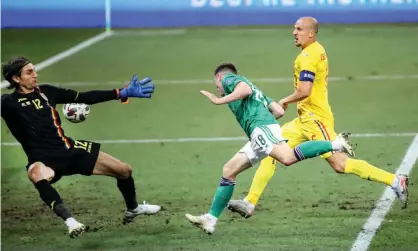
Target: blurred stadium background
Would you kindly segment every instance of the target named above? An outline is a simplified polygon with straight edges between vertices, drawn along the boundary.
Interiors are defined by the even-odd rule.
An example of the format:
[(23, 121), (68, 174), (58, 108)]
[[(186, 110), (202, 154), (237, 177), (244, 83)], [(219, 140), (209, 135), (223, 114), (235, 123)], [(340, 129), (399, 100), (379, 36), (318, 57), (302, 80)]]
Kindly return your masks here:
[[(1, 5), (1, 59), (3, 63), (13, 56), (25, 55), (37, 65), (40, 83), (48, 83), (78, 90), (119, 88), (136, 73), (154, 78), (157, 88), (152, 100), (132, 100), (127, 106), (115, 101), (94, 106), (87, 121), (75, 125), (63, 120), (63, 127), (67, 135), (79, 139), (97, 140), (103, 143), (102, 149), (133, 165), (139, 199), (161, 204), (166, 209), (158, 216), (140, 218), (131, 226), (120, 225), (124, 204), (113, 180), (101, 177), (90, 178), (77, 176), (62, 179), (56, 187), (79, 220), (92, 226), (93, 231), (76, 240), (69, 240), (64, 225), (41, 201), (25, 174), (26, 157), (2, 121), (1, 136), (2, 250), (368, 250), (418, 250), (418, 197), (416, 160), (418, 152), (418, 52), (418, 1), (412, 0), (103, 0), (71, 1), (67, 0), (2, 0)], [(241, 72), (273, 98), (279, 99), (292, 92), (292, 66), (299, 49), (293, 47), (292, 27), (299, 16), (315, 16), (320, 24), (319, 41), (326, 47), (330, 64), (330, 102), (335, 114), (337, 131), (349, 131), (355, 134), (353, 139), (358, 145), (357, 156), (393, 173), (400, 168), (411, 175), (409, 208), (402, 210), (396, 200), (387, 215), (391, 202), (380, 200), (386, 187), (350, 176), (337, 176), (322, 159), (313, 159), (289, 168), (279, 168), (265, 192), (255, 216), (246, 221), (225, 211), (215, 235), (209, 237), (191, 226), (184, 218), (184, 213), (201, 214), (207, 209), (220, 178), (222, 164), (245, 143), (244, 135), (227, 108), (211, 106), (199, 93), (200, 89), (215, 90), (211, 83), (214, 66), (222, 61), (234, 61)], [(239, 198), (247, 191), (254, 173), (254, 168), (239, 176), (234, 197)], [(284, 123), (297, 115), (293, 105), (280, 122)], [(2, 94), (9, 92), (2, 81)]]

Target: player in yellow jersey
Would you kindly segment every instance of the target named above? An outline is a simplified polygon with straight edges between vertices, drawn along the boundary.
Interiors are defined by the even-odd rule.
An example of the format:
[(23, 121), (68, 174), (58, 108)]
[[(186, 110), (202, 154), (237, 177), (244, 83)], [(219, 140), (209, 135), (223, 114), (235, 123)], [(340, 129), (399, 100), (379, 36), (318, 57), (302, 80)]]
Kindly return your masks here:
[[(295, 92), (284, 98), (278, 102), (286, 111), (288, 104), (297, 103), (297, 107), (298, 117), (282, 126), (282, 132), (284, 137), (288, 139), (289, 146), (293, 148), (297, 145), (303, 142), (313, 140), (333, 140), (337, 137), (334, 128), (334, 119), (332, 111), (328, 101), (328, 61), (325, 49), (317, 40), (318, 26), (316, 19), (309, 17), (301, 17), (295, 24), (293, 33), (296, 47), (300, 47), (302, 51), (297, 57), (294, 64), (294, 82)], [(350, 158), (343, 153), (337, 152), (330, 152), (320, 156), (326, 160), (337, 173), (346, 174), (354, 174), (364, 179), (383, 183), (393, 188), (394, 192), (403, 204), (403, 208), (407, 206), (408, 190), (407, 192), (408, 178), (406, 175), (396, 175), (371, 165), (365, 161)], [(249, 193), (243, 200), (231, 200), (228, 205), (228, 209), (241, 215), (246, 218), (250, 217), (253, 213), (255, 207), (266, 185), (275, 172), (276, 164), (275, 160), (270, 157), (266, 157), (262, 162), (254, 177)]]

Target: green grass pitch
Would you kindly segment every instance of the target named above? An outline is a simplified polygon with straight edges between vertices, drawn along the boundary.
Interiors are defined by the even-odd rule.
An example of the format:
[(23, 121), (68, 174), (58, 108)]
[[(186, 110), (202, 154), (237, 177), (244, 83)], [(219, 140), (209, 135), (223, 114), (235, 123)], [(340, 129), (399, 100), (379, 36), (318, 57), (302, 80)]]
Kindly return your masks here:
[[(162, 205), (164, 209), (160, 214), (150, 217), (138, 217), (132, 225), (121, 225), (124, 203), (113, 179), (105, 177), (91, 177), (75, 176), (64, 178), (55, 186), (78, 220), (91, 226), (94, 230), (77, 239), (69, 239), (65, 225), (41, 201), (36, 190), (28, 180), (25, 172), (26, 158), (20, 146), (1, 146), (1, 210), (2, 250), (230, 250), (349, 250), (385, 187), (353, 176), (337, 175), (320, 157), (287, 168), (279, 167), (262, 197), (255, 215), (247, 220), (225, 211), (214, 235), (209, 236), (187, 223), (184, 213), (200, 214), (207, 211), (221, 176), (222, 165), (246, 142), (237, 140), (233, 141), (150, 143), (104, 143), (101, 149), (132, 165), (139, 199)], [(155, 79), (156, 91), (151, 100), (132, 100), (127, 106), (115, 101), (92, 106), (89, 118), (81, 124), (71, 124), (63, 119), (63, 127), (67, 135), (77, 139), (116, 140), (236, 137), (245, 136), (226, 106), (213, 106), (198, 92), (202, 89), (216, 91), (210, 82), (215, 65), (224, 61), (232, 61), (237, 64), (241, 73), (251, 79), (268, 95), (275, 99), (279, 99), (291, 93), (293, 86), (291, 81), (293, 62), (299, 50), (293, 46), (292, 26), (259, 28), (192, 28), (176, 35), (151, 34), (145, 35), (129, 29), (129, 35), (120, 33), (104, 40), (39, 72), (39, 83), (51, 83), (79, 90), (119, 88), (135, 73)], [(418, 91), (417, 86), (418, 58), (415, 53), (418, 42), (418, 25), (377, 25), (323, 26), (319, 34), (319, 40), (327, 50), (330, 66), (329, 96), (336, 121), (336, 130), (362, 134), (367, 133), (418, 133)], [(17, 55), (26, 55), (36, 64), (102, 31), (96, 30), (11, 30), (2, 30), (2, 61)], [(396, 202), (371, 243), (370, 250), (415, 250), (418, 246), (418, 173), (416, 164), (410, 175), (410, 201), (408, 209), (400, 210), (400, 204)], [(358, 157), (393, 173), (398, 167), (414, 136), (353, 137), (358, 146), (357, 153)], [(251, 169), (239, 176), (233, 198), (241, 198), (249, 188), (255, 169)], [(2, 120), (1, 136), (3, 142), (15, 142)], [(280, 123), (288, 122), (297, 115), (293, 104)], [(277, 77), (277, 83), (265, 80)]]

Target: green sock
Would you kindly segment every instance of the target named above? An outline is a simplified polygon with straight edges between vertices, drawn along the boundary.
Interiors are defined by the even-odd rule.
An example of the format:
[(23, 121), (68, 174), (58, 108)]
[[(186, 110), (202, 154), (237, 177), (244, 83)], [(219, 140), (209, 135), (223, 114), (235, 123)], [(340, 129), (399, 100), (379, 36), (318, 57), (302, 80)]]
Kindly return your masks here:
[(309, 141), (300, 144), (296, 146), (294, 150), (295, 154), (299, 161), (310, 158), (316, 157), (325, 153), (332, 151), (332, 145), (331, 141)]
[(221, 215), (224, 209), (227, 205), (232, 196), (236, 182), (224, 178), (223, 177), (219, 186), (216, 191), (209, 213), (213, 216), (217, 218)]

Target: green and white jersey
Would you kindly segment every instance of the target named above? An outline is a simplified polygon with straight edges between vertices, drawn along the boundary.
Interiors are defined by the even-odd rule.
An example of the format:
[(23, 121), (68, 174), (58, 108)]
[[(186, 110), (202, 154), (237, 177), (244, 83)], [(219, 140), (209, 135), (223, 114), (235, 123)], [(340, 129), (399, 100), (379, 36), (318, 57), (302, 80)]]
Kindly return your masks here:
[(222, 81), (222, 85), (224, 89), (226, 95), (231, 94), (238, 83), (243, 82), (249, 85), (252, 90), (252, 94), (244, 100), (239, 100), (229, 103), (228, 105), (230, 109), (235, 116), (238, 122), (249, 138), (250, 138), (251, 134), (255, 128), (261, 126), (265, 125), (278, 124), (275, 118), (270, 112), (268, 107), (272, 100), (263, 94), (263, 92), (259, 89), (249, 80), (243, 76), (238, 75), (230, 73), (225, 75)]

